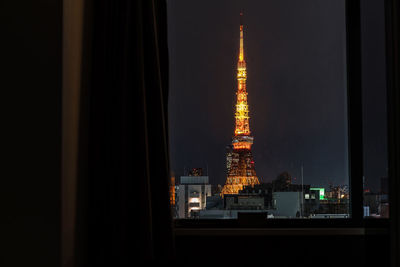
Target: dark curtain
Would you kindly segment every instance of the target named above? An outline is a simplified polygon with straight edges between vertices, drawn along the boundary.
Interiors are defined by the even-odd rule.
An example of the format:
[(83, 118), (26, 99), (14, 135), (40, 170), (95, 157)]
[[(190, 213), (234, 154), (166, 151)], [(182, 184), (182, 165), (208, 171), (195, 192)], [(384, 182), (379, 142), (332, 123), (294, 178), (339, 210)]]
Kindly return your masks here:
[(167, 108), (168, 84), (168, 62), (166, 12), (166, 1), (148, 0), (137, 1), (89, 0), (85, 4), (82, 87), (79, 141), (79, 168), (77, 193), (76, 246), (75, 257), (77, 266), (108, 266), (133, 265), (141, 262), (152, 261), (165, 263), (173, 259), (173, 242), (171, 210), (169, 204), (169, 180)]

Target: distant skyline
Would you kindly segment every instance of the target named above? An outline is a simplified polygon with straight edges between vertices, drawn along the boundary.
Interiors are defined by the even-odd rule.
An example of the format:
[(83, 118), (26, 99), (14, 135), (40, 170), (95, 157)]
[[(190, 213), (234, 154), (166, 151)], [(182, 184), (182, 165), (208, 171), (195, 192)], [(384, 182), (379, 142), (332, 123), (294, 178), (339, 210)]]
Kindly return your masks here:
[(231, 143), (234, 127), (234, 115), (235, 93), (237, 88), (235, 76), (239, 44), (239, 11), (244, 10), (245, 49), (248, 73), (247, 87), (249, 103), (250, 128), (254, 137), (253, 153), (257, 174), (261, 182), (270, 182), (282, 172), (287, 171), (299, 181), (301, 164), (304, 163), (304, 183), (327, 187), (329, 182), (336, 184), (348, 184), (348, 162), (346, 76), (346, 49), (344, 1), (331, 0), (279, 1), (194, 1), (175, 0), (168, 2), (168, 18), (170, 62), (169, 117), (171, 168), (179, 178), (184, 169), (202, 167), (205, 173), (208, 168), (211, 183), (223, 185), (226, 179), (225, 170), (226, 162), (225, 147)]

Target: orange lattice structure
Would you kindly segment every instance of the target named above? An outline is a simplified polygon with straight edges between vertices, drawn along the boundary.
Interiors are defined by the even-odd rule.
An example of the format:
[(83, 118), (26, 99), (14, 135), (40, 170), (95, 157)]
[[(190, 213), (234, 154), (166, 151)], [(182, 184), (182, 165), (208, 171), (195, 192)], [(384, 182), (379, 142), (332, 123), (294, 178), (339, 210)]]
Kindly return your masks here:
[(245, 186), (254, 185), (259, 184), (259, 180), (256, 174), (253, 157), (251, 151), (251, 147), (253, 143), (253, 137), (249, 135), (251, 134), (249, 124), (249, 109), (247, 101), (246, 79), (247, 79), (246, 63), (244, 57), (243, 32), (243, 25), (242, 20), (243, 14), (241, 11), (240, 16), (241, 20), (240, 27), (240, 46), (239, 57), (237, 67), (237, 81), (238, 81), (236, 110), (235, 115), (235, 128), (234, 135), (232, 139), (232, 144), (233, 150), (229, 154), (229, 167), (227, 171), (227, 177), (226, 182), (221, 192), (222, 196), (226, 194), (237, 194)]

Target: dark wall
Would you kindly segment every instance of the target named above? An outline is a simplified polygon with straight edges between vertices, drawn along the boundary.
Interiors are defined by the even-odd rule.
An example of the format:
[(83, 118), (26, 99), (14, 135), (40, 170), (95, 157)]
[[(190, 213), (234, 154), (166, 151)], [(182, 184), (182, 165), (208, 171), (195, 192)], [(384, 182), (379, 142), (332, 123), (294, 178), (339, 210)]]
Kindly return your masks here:
[(0, 74), (1, 102), (1, 148), (2, 162), (0, 170), (0, 218), (1, 246), (0, 266), (58, 266), (60, 253), (60, 184), (61, 98), (62, 51), (61, 47), (62, 27), (62, 0), (12, 1), (0, 1), (0, 32), (1, 70)]
[(250, 266), (253, 264), (257, 266), (323, 266), (327, 267), (334, 266), (389, 266), (389, 240), (387, 235), (361, 236), (342, 236), (338, 235), (316, 236), (256, 236), (250, 235), (226, 236), (222, 235), (220, 236), (176, 236), (176, 247), (178, 263), (189, 266), (211, 266), (237, 266), (240, 264), (243, 266)]

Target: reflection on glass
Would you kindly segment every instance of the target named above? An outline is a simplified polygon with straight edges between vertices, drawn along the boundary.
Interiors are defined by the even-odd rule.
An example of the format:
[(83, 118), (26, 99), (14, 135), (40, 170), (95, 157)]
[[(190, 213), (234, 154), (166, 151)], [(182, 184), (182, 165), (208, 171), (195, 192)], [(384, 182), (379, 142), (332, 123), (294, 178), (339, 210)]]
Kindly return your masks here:
[[(385, 48), (384, 3), (379, 2), (370, 2), (366, 1), (361, 3), (361, 15), (363, 18), (363, 39), (362, 60), (363, 64), (362, 68), (363, 122), (363, 126), (364, 178), (364, 217), (369, 218), (389, 218), (388, 189), (387, 128), (386, 82), (385, 79), (386, 73)], [(374, 12), (368, 12), (368, 10), (374, 10)]]

